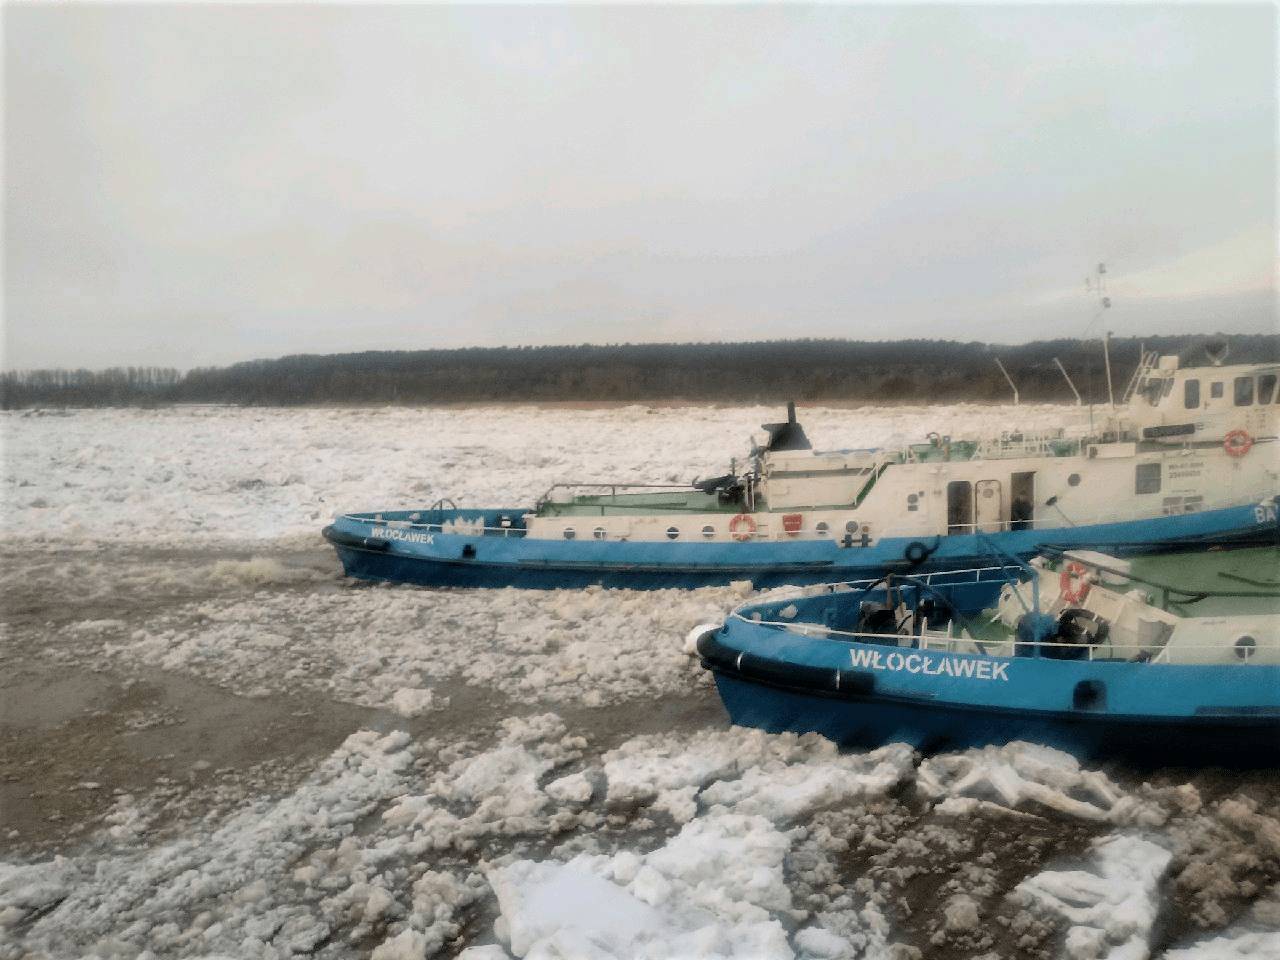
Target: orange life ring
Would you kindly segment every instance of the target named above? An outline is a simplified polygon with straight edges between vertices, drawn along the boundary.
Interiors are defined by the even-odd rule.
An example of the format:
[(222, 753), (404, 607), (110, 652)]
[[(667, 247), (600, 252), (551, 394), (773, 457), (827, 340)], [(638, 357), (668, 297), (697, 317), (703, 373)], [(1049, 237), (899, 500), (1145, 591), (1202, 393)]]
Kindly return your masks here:
[(756, 527), (756, 523), (750, 515), (743, 513), (735, 516), (729, 523), (729, 530), (731, 535), (735, 540), (742, 541), (750, 540), (754, 534)]
[(1089, 572), (1083, 564), (1073, 561), (1066, 564), (1060, 576), (1060, 588), (1061, 594), (1065, 600), (1071, 603), (1081, 603), (1087, 596), (1090, 589), (1090, 584), (1085, 578)]
[(1252, 446), (1252, 439), (1246, 431), (1241, 429), (1233, 429), (1224, 436), (1223, 446), (1227, 454), (1234, 457), (1241, 457), (1248, 453)]

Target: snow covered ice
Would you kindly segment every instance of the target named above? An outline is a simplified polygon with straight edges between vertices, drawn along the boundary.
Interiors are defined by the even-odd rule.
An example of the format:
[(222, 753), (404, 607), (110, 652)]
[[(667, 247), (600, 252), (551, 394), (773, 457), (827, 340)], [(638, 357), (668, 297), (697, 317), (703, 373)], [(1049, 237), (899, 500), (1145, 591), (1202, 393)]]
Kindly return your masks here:
[[(901, 745), (844, 753), (817, 736), (772, 735), (730, 726), (686, 639), (748, 596), (746, 586), (680, 591), (431, 590), (347, 582), (318, 531), (337, 511), (420, 505), (448, 496), (463, 506), (525, 506), (558, 480), (674, 482), (718, 474), (779, 411), (769, 407), (492, 408), (260, 410), (211, 407), (1, 413), (4, 496), (0, 505), (3, 685), (0, 852), (0, 958), (329, 958), (511, 960), (662, 958), (868, 960), (1036, 958), (1202, 960), (1280, 956), (1280, 783), (1273, 772), (1095, 769), (1030, 743), (922, 758)], [(965, 432), (1014, 412), (995, 407), (804, 409), (798, 412), (815, 447), (836, 449)], [(1062, 408), (1019, 407), (1016, 422), (1034, 428), (1055, 424)]]

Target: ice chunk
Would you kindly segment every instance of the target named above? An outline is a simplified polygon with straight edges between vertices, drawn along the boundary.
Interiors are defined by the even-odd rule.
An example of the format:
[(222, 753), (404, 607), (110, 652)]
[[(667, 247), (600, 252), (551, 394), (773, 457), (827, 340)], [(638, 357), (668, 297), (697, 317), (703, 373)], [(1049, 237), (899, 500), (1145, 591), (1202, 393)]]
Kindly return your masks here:
[(393, 694), (391, 702), (393, 710), (402, 717), (409, 718), (419, 716), (433, 709), (435, 705), (433, 692), (427, 689), (407, 688), (400, 688)]
[(1074, 928), (1069, 933), (1068, 946), (1078, 960), (1145, 956), (1151, 930), (1160, 907), (1159, 882), (1173, 855), (1153, 841), (1130, 835), (1115, 835), (1097, 842), (1084, 868), (1058, 871), (1049, 870), (1020, 882), (1012, 896), (1024, 903), (1035, 903), (1066, 920)]
[(655, 911), (624, 889), (600, 877), (572, 866), (549, 862), (540, 863), (524, 860), (490, 872), (489, 881), (496, 895), (505, 921), (510, 949), (517, 957), (525, 957), (538, 943), (555, 939), (584, 953), (591, 945), (621, 956), (647, 929), (652, 939), (662, 925)]

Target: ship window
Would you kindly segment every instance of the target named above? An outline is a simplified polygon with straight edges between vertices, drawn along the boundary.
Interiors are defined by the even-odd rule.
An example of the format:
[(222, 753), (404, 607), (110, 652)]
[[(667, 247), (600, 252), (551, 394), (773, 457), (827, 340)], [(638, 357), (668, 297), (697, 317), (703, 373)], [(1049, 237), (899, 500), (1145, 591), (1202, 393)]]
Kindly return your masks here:
[(1145, 463), (1136, 465), (1136, 471), (1135, 494), (1159, 493), (1160, 489), (1160, 475), (1161, 465), (1157, 463)]
[(1185, 383), (1185, 388), (1184, 405), (1186, 409), (1195, 409), (1199, 407), (1200, 403), (1200, 383), (1198, 379), (1188, 379)]
[(907, 511), (912, 512), (918, 510), (918, 502), (919, 498), (917, 494), (913, 493), (907, 496)]
[(715, 529), (713, 525), (708, 524), (703, 526), (701, 530), (702, 536), (706, 539), (713, 539), (715, 536)]
[(1260, 404), (1267, 404), (1271, 402), (1276, 383), (1277, 378), (1275, 374), (1263, 374), (1258, 379), (1258, 391), (1257, 402)]
[(680, 534), (679, 528), (672, 526), (667, 529), (666, 534), (667, 538), (671, 540), (675, 540), (679, 538)]
[(575, 530), (571, 527), (566, 527), (563, 531), (563, 537), (567, 540), (571, 540), (575, 538), (576, 534)]
[(1252, 377), (1247, 376), (1235, 378), (1234, 385), (1235, 394), (1234, 399), (1235, 406), (1249, 406), (1253, 405), (1254, 399), (1254, 381)]
[(607, 539), (607, 530), (603, 527), (596, 527), (593, 532), (594, 539), (599, 540), (603, 540)]
[(816, 523), (814, 528), (815, 534), (821, 537), (825, 537), (829, 532), (829, 524), (825, 521), (820, 521)]
[(1224, 395), (1224, 384), (1220, 381), (1216, 381), (1210, 383), (1210, 398), (1215, 399), (1222, 398)]
[(851, 520), (846, 522), (845, 527), (845, 532), (848, 533), (853, 534), (858, 532), (858, 520)]

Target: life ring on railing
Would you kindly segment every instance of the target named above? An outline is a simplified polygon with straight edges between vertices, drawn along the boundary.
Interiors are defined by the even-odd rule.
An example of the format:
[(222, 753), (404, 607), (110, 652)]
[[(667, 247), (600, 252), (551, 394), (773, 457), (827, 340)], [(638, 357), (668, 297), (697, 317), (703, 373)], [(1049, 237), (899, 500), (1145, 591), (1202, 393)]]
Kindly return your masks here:
[(1242, 457), (1249, 452), (1252, 446), (1252, 439), (1246, 431), (1241, 429), (1234, 429), (1226, 434), (1223, 441), (1224, 448), (1227, 454), (1234, 457)]
[(1063, 598), (1070, 603), (1081, 603), (1087, 596), (1090, 589), (1090, 584), (1085, 578), (1089, 572), (1083, 564), (1073, 561), (1066, 564), (1060, 575), (1060, 591)]
[(750, 540), (756, 531), (756, 523), (750, 515), (743, 513), (735, 516), (729, 523), (729, 531), (733, 539), (740, 541)]

